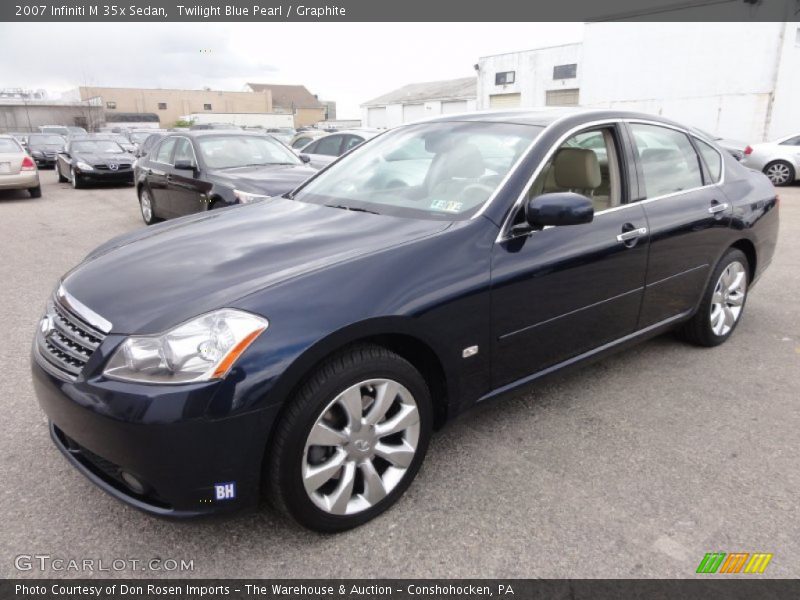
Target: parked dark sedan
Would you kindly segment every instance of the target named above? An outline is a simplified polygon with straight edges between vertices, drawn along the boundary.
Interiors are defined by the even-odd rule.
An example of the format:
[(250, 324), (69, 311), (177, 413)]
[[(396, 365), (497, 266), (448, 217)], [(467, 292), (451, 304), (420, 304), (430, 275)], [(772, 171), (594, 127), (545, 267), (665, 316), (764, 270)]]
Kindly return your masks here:
[(55, 166), (59, 182), (70, 182), (74, 188), (79, 188), (88, 183), (133, 183), (133, 165), (135, 158), (114, 141), (103, 137), (96, 137), (87, 135), (69, 139), (64, 150), (58, 154)]
[(39, 400), (50, 420), (53, 440), (71, 464), (114, 497), (152, 514), (188, 517), (254, 506), (263, 484), (274, 506), (309, 528), (336, 532), (364, 523), (391, 506), (412, 482), (423, 460), (432, 431), (476, 403), (520, 391), (556, 371), (581, 364), (674, 328), (689, 342), (710, 348), (728, 340), (741, 320), (747, 295), (772, 258), (778, 230), (778, 197), (765, 175), (746, 169), (710, 141), (662, 118), (615, 111), (482, 113), (402, 126), (367, 141), (287, 195), (235, 209), (202, 214), (116, 238), (97, 248), (59, 283), (36, 334), (32, 372)]
[(37, 167), (55, 167), (57, 153), (63, 151), (66, 141), (62, 136), (53, 134), (43, 134), (31, 133), (28, 137), (26, 146), (29, 153), (36, 163)]
[(269, 136), (211, 129), (166, 135), (147, 155), (140, 158), (136, 165), (136, 185), (143, 219), (147, 225), (166, 218), (181, 216), (237, 204), (245, 204), (285, 193), (294, 188), (315, 172), (285, 146)]

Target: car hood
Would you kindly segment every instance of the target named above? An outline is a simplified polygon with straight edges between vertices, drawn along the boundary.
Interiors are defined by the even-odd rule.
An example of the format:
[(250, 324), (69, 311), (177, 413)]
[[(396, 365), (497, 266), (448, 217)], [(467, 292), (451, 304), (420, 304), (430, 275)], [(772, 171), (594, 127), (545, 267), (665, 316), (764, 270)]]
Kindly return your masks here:
[(318, 171), (304, 165), (275, 165), (213, 170), (209, 171), (209, 178), (219, 183), (244, 191), (269, 195), (280, 195), (292, 190)]
[(113, 324), (114, 333), (155, 333), (169, 328), (189, 318), (221, 307), (232, 306), (236, 300), (274, 284), (371, 253), (434, 234), (447, 228), (448, 222), (401, 218), (332, 208), (276, 198), (253, 204), (233, 207), (174, 220), (113, 239), (92, 252), (85, 261), (64, 277), (63, 284), (69, 293)]
[(115, 162), (119, 163), (124, 162), (133, 162), (134, 158), (132, 154), (126, 153), (92, 153), (78, 152), (71, 155), (73, 159), (91, 164), (104, 164), (108, 162)]

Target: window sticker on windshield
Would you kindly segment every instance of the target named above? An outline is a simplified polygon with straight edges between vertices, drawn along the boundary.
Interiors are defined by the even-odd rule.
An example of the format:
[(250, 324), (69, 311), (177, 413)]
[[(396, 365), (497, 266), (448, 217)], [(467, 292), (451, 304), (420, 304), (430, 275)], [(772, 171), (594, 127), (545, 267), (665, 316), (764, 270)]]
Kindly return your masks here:
[(462, 202), (455, 201), (439, 200), (432, 200), (430, 207), (431, 209), (445, 212), (449, 212), (456, 213), (461, 212), (463, 206)]

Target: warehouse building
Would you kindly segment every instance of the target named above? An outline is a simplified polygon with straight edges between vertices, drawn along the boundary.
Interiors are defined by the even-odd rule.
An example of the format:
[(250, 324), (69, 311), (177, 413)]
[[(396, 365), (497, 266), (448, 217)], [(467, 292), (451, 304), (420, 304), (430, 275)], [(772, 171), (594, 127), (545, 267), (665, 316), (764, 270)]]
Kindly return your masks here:
[(796, 133), (800, 128), (800, 28), (797, 23), (766, 22), (756, 23), (639, 23), (602, 22), (586, 24), (582, 43), (483, 57), (478, 62), (478, 108), (569, 106), (608, 107), (645, 112), (670, 118), (724, 137), (756, 142)]
[[(329, 106), (321, 101), (304, 86), (299, 85), (266, 84), (260, 83), (247, 83), (247, 88), (253, 92), (270, 94), (272, 101), (272, 112), (290, 114), (294, 115), (294, 121), (295, 127), (301, 127), (313, 125), (328, 118)], [(335, 103), (333, 103), (333, 111), (335, 116)]]
[(184, 115), (201, 112), (216, 113), (272, 113), (272, 99), (269, 92), (238, 92), (207, 90), (151, 89), (82, 86), (68, 95), (78, 96), (80, 100), (97, 102), (109, 116), (115, 113), (156, 113), (162, 127), (171, 127)]
[(442, 114), (450, 114), (476, 110), (477, 92), (475, 76), (457, 79), (410, 84), (388, 93), (362, 104), (362, 121), (366, 127), (379, 128), (393, 127)]

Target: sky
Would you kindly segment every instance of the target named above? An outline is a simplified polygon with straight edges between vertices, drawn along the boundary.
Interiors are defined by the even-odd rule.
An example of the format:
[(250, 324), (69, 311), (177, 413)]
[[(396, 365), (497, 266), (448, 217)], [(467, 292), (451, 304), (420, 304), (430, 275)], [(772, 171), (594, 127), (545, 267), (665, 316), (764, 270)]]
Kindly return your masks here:
[(56, 93), (83, 85), (92, 86), (242, 90), (246, 82), (302, 84), (321, 99), (337, 101), (337, 118), (361, 118), (360, 104), (409, 83), (472, 76), (478, 57), (580, 41), (584, 27), (581, 23), (169, 23), (0, 23), (0, 56), (5, 57), (0, 74), (0, 87), (43, 88)]

